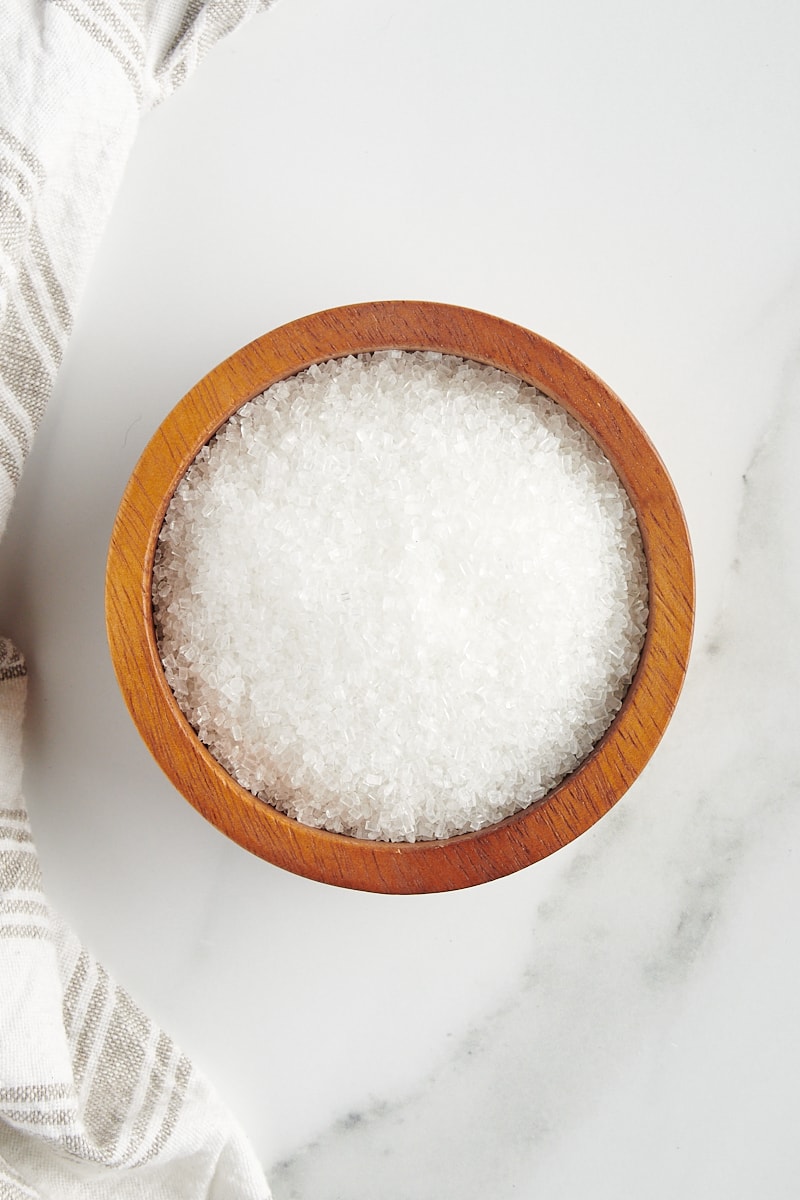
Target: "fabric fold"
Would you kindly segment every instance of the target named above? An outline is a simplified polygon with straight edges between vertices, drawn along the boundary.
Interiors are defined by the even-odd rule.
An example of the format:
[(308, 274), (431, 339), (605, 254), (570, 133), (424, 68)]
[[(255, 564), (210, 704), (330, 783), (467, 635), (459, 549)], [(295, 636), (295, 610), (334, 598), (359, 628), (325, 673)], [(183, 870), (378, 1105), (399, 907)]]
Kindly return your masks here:
[[(171, 1198), (264, 1200), (269, 1191), (253, 1151), (210, 1085), (81, 944), (48, 905), (22, 791), (21, 735), (26, 685), (25, 661), (10, 641), (0, 637), (0, 1196), (2, 1200)], [(82, 288), (121, 179), (142, 112), (169, 96), (189, 75), (216, 41), (268, 5), (269, 0), (11, 0), (4, 10), (0, 58), (0, 537), (28, 454), (51, 394)]]

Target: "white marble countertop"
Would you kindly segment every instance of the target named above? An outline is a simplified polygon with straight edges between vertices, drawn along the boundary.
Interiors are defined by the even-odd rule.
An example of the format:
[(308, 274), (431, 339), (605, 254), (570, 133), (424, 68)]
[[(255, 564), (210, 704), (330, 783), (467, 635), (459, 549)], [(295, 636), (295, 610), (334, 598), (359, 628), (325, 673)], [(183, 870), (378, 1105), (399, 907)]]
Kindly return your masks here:
[[(798, 756), (800, 332), (800, 6), (780, 1), (654, 5), (455, 0), (286, 0), (219, 46), (185, 89), (146, 119), (80, 310), (55, 397), (34, 449), (0, 555), (0, 624), (26, 652), (31, 670), (25, 786), (50, 898), (102, 960), (211, 1077), (254, 1141), (279, 1200), (532, 1200), (797, 1197), (800, 1174), (796, 1081), (800, 1072), (800, 821)], [(683, 499), (696, 553), (698, 601), (694, 657), (676, 717), (642, 778), (608, 816), (569, 847), (508, 879), (454, 894), (399, 899), (334, 889), (277, 870), (226, 840), (173, 791), (140, 742), (114, 682), (103, 627), (103, 578), (108, 536), (123, 486), (150, 434), (182, 394), (212, 366), (253, 337), (303, 314), (353, 301), (428, 298), (485, 310), (534, 329), (579, 356), (622, 396), (657, 445)]]

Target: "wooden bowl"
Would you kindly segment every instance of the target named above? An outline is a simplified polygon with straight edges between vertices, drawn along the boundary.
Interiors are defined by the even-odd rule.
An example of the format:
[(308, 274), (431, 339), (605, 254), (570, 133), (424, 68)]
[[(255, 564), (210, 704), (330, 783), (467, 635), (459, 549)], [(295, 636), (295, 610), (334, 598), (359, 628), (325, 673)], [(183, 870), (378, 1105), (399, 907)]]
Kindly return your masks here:
[[(463, 308), (420, 302), (366, 303), (322, 312), (283, 326), (242, 348), (201, 380), (164, 420), (145, 450), (126, 488), (112, 533), (106, 580), (106, 617), (112, 660), (125, 701), (148, 748), (171, 781), (202, 815), (240, 845), (276, 865), (313, 879), (347, 887), (389, 893), (422, 893), (461, 888), (498, 878), (527, 866), (569, 843), (607, 812), (635, 780), (651, 756), (673, 712), (684, 679), (692, 633), (694, 597), (693, 565), (687, 529), (677, 494), (655, 449), (621, 401), (588, 369), (563, 350), (531, 332), (500, 319)], [(248, 793), (213, 758), (182, 714), (165, 679), (155, 636), (151, 602), (151, 581), (157, 537), (174, 490), (202, 446), (238, 408), (276, 382), (326, 359), (390, 348), (439, 351), (495, 366), (533, 385), (563, 405), (597, 441), (617, 471), (637, 512), (649, 574), (649, 623), (640, 662), (621, 709), (605, 735), (579, 767), (544, 799), (482, 831), (436, 841), (394, 843), (363, 840), (305, 826)]]

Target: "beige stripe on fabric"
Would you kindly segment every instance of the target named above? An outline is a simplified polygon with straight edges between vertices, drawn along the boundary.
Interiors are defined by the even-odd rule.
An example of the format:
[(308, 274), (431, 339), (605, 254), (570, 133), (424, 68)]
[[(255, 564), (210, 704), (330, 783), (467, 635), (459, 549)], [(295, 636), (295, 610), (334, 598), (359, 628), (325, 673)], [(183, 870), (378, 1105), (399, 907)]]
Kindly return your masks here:
[(69, 1099), (72, 1095), (72, 1089), (67, 1084), (32, 1084), (0, 1087), (0, 1104), (40, 1104)]
[(172, 43), (166, 53), (165, 57), (167, 57), (175, 51), (187, 34), (206, 4), (206, 0), (191, 0), (186, 6), (181, 18), (181, 21)]
[(198, 44), (198, 56), (201, 60), (214, 44), (235, 30), (246, 16), (254, 11), (266, 11), (273, 0), (261, 0), (253, 6), (252, 0), (212, 0), (205, 8)]
[(104, 1157), (83, 1134), (76, 1133), (64, 1133), (59, 1140), (59, 1146), (71, 1157), (85, 1162), (98, 1164), (104, 1167), (109, 1166)]
[(28, 198), (34, 194), (34, 188), (30, 173), (23, 168), (16, 158), (12, 157), (10, 153), (0, 149), (0, 175), (12, 181), (21, 195)]
[(72, 1037), (75, 1032), (75, 1019), (78, 1008), (78, 1003), (88, 980), (91, 962), (90, 957), (86, 951), (82, 950), (63, 995), (62, 1010), (64, 1026), (68, 1036)]
[(30, 422), (30, 429), (24, 429), (14, 412), (7, 397), (0, 397), (0, 420), (14, 422), (14, 435), (27, 456), (33, 434), (41, 421), (52, 387), (55, 371), (46, 367), (24, 327), (14, 305), (10, 304), (6, 315), (2, 340), (2, 356), (0, 360), (0, 379), (18, 400)]
[(0, 678), (2, 678), (1, 673), (5, 668), (18, 665), (24, 668), (25, 664), (25, 660), (22, 655), (12, 641), (10, 637), (0, 637)]
[(101, 20), (117, 35), (120, 43), (124, 43), (130, 53), (133, 60), (143, 68), (145, 64), (145, 41), (140, 28), (132, 29), (127, 23), (120, 19), (119, 13), (102, 0), (83, 0), (86, 7)]
[(25, 147), (5, 129), (0, 126), (0, 175), (12, 182), (18, 194), (25, 202), (25, 210), (6, 193), (0, 200), (0, 226), (3, 244), (8, 251), (14, 244), (19, 251), (27, 247), (31, 262), (38, 272), (63, 330), (69, 332), (72, 323), (70, 310), (34, 214), (35, 196), (44, 179), (41, 164), (32, 156), (25, 154)]
[(0, 245), (11, 251), (12, 262), (17, 260), (26, 241), (31, 221), (30, 206), (26, 212), (15, 199), (8, 190), (2, 190), (0, 194)]
[(14, 1109), (9, 1108), (3, 1112), (3, 1117), (18, 1128), (27, 1128), (39, 1132), (42, 1127), (48, 1127), (56, 1134), (60, 1134), (62, 1130), (74, 1128), (76, 1112), (74, 1108), (51, 1109), (47, 1111)]
[(153, 1069), (157, 1060), (162, 1033), (153, 1021), (148, 1021), (147, 1035), (142, 1044), (143, 1054), (143, 1066), (135, 1089), (132, 1095), (129, 1111), (119, 1138), (119, 1160), (121, 1165), (129, 1166), (135, 1161), (137, 1152), (143, 1141), (148, 1127), (153, 1117), (153, 1108), (149, 1106), (149, 1113), (143, 1113), (148, 1107), (151, 1093)]
[(146, 1155), (138, 1161), (146, 1161), (157, 1155), (166, 1144), (174, 1132), (192, 1073), (192, 1066), (190, 1062), (185, 1056), (181, 1055), (177, 1065), (174, 1084), (165, 1116), (158, 1133), (148, 1149)]
[(29, 851), (19, 850), (4, 852), (0, 855), (0, 891), (9, 892), (16, 890), (28, 892), (37, 892), (42, 890), (42, 883), (40, 867), (33, 849)]
[(4, 397), (0, 393), (0, 464), (6, 472), (15, 488), (19, 481), (26, 452), (23, 448), (24, 440), (21, 436), (16, 419), (13, 415), (6, 412), (6, 403)]
[[(119, 1158), (119, 1142), (125, 1115), (129, 1112), (145, 1062), (144, 1046), (149, 1032), (149, 1023), (122, 989), (116, 992), (114, 1008), (108, 1025), (85, 1107), (85, 1122), (88, 1135), (109, 1162), (116, 1162)], [(113, 1104), (109, 1103), (109, 1096), (113, 1096)]]
[[(171, 45), (164, 56), (164, 62), (168, 64), (174, 60), (174, 64), (169, 69), (170, 87), (175, 91), (184, 82), (189, 73), (189, 67), (186, 59), (185, 48), (181, 45), (188, 36), (193, 25), (199, 15), (206, 7), (205, 0), (190, 0), (183, 14), (180, 25)], [(196, 60), (198, 56), (196, 46), (192, 45), (192, 57)]]
[(131, 85), (138, 104), (141, 104), (142, 94), (142, 81), (140, 72), (110, 34), (94, 21), (71, 0), (49, 0), (52, 4), (60, 9), (88, 34), (92, 37), (94, 41), (112, 57), (120, 67)]
[(9, 456), (8, 448), (4, 444), (0, 436), (0, 535), (4, 529), (12, 504), (16, 488), (16, 482), (6, 460)]
[(20, 271), (18, 280), (19, 296), (24, 303), (36, 330), (50, 354), (55, 372), (60, 363), (67, 337), (52, 320), (53, 314), (46, 312), (37, 293), (36, 284), (27, 266), (23, 265)]
[(146, 12), (145, 13), (146, 0), (120, 0), (119, 7), (126, 12), (132, 21), (137, 27), (142, 28), (145, 20)]
[(139, 1111), (135, 1118), (127, 1150), (123, 1160), (126, 1165), (138, 1165), (152, 1156), (152, 1143), (160, 1130), (160, 1125), (147, 1136), (155, 1116), (158, 1105), (162, 1102), (169, 1083), (170, 1064), (177, 1053), (167, 1035), (160, 1031), (156, 1044), (146, 1092)]
[(0, 938), (7, 940), (35, 940), (45, 938), (49, 936), (49, 929), (38, 925), (28, 925), (0, 924)]
[(85, 1078), (94, 1049), (100, 1021), (107, 1004), (109, 992), (109, 979), (104, 969), (98, 965), (98, 977), (88, 1005), (83, 1023), (75, 1043), (73, 1058), (76, 1085), (80, 1085)]
[[(17, 161), (0, 152), (0, 177), (11, 183), (20, 197), (27, 202), (29, 209), (34, 193), (34, 184), (29, 173), (21, 168)], [(17, 210), (21, 216), (21, 211), (17, 205)]]
[(173, 91), (178, 90), (188, 77), (189, 73), (189, 68), (186, 60), (181, 58), (171, 70), (169, 78), (170, 86)]
[(38, 224), (34, 219), (29, 236), (29, 244), (32, 262), (37, 269), (51, 301), (54, 311), (58, 316), (63, 331), (68, 335), (71, 330), (73, 321), (71, 311), (64, 291)]
[(172, 44), (165, 54), (156, 73), (163, 94), (180, 86), (194, 67), (204, 58), (209, 49), (223, 37), (238, 27), (246, 17), (258, 11), (264, 11), (269, 7), (271, 0), (205, 0), (192, 0), (178, 32)]
[(24, 235), (31, 221), (30, 205), (25, 208), (21, 207), (20, 201), (21, 197), (15, 198), (9, 190), (3, 190), (0, 194), (0, 235), (2, 235), (3, 244), (7, 245), (11, 242), (17, 240), (14, 236), (20, 226)]
[[(10, 822), (21, 822), (27, 825), (28, 819), (28, 814), (26, 809), (22, 808), (16, 809), (0, 809), (0, 817), (3, 821)], [(0, 663), (0, 683), (3, 679), (3, 670), (2, 663)], [(25, 671), (24, 664), (18, 664), (21, 669), (20, 673), (24, 675)]]
[[(14, 936), (10, 931), (15, 930), (18, 937), (42, 936), (49, 934), (51, 926), (51, 915), (49, 907), (41, 892), (30, 893), (25, 889), (16, 888), (8, 889), (3, 888), (0, 892), (0, 928), (6, 937)], [(3, 835), (0, 831), (0, 842)]]
[(59, 317), (54, 311), (47, 294), (29, 261), (29, 256), (26, 251), (25, 260), (19, 264), (15, 286), (9, 306), (23, 335), (28, 339), (32, 352), (47, 371), (52, 382), (60, 364), (67, 338)]
[(40, 901), (28, 900), (7, 900), (0, 900), (0, 917), (7, 916), (26, 916), (42, 918), (49, 923), (50, 913), (47, 904)]
[(45, 173), (41, 162), (34, 152), (5, 126), (0, 126), (0, 143), (9, 149), (23, 166), (28, 170), (38, 183), (42, 183), (45, 178)]
[(15, 825), (7, 824), (0, 818), (0, 840), (12, 841), (22, 843), (27, 843), (33, 841), (32, 835), (28, 829), (20, 828)]
[(8, 679), (23, 679), (28, 673), (28, 669), (23, 662), (11, 662), (5, 667), (0, 661), (0, 683), (6, 683)]

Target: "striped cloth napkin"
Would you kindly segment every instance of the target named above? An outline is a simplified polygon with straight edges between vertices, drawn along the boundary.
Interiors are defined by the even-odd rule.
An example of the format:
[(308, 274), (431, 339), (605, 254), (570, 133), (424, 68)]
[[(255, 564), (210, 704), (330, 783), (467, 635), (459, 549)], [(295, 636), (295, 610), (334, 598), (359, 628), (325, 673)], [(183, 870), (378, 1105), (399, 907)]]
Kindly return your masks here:
[[(47, 905), (21, 788), (21, 735), (26, 679), (24, 660), (8, 640), (0, 638), (0, 1200), (145, 1200), (229, 1200), (264, 1200), (270, 1193), (252, 1150), (206, 1081), (90, 955)], [(116, 191), (142, 111), (170, 95), (218, 38), (267, 5), (270, 0), (4, 0), (0, 42), (0, 536), (37, 426), (49, 399), (79, 292)]]

